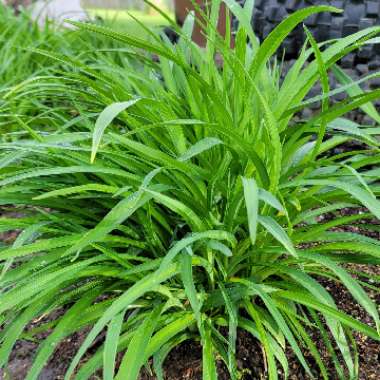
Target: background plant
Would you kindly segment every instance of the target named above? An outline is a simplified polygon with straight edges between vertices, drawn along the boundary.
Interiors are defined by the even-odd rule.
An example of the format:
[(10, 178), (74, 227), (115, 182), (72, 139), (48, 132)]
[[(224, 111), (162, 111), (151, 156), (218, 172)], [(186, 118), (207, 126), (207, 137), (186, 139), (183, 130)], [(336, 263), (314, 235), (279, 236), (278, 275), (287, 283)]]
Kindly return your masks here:
[[(285, 349), (289, 345), (309, 376), (356, 378), (358, 373), (355, 348), (351, 333), (354, 329), (378, 340), (380, 324), (377, 307), (365, 293), (365, 284), (353, 278), (343, 265), (350, 263), (379, 264), (380, 248), (378, 241), (352, 232), (337, 232), (336, 227), (380, 216), (378, 176), (378, 128), (358, 125), (344, 118), (345, 113), (360, 106), (378, 124), (380, 116), (370, 102), (380, 96), (379, 90), (363, 94), (358, 83), (345, 77), (337, 92), (347, 91), (347, 100), (331, 106), (327, 73), (333, 68), (339, 77), (343, 75), (335, 65), (340, 58), (380, 33), (378, 26), (318, 46), (310, 33), (300, 56), (282, 81), (280, 68), (270, 60), (292, 29), (311, 13), (338, 10), (324, 6), (303, 9), (282, 22), (259, 47), (249, 23), (253, 1), (247, 1), (244, 10), (232, 0), (224, 1), (240, 22), (234, 49), (229, 39), (218, 36), (215, 29), (220, 1), (214, 1), (203, 24), (209, 41), (204, 51), (190, 41), (194, 20), (191, 14), (180, 32), (180, 41), (175, 47), (164, 37), (151, 33), (149, 42), (93, 24), (74, 24), (81, 29), (111, 39), (128, 47), (110, 55), (97, 53), (97, 60), (33, 48), (33, 53), (60, 65), (54, 78), (40, 81), (31, 98), (29, 79), (8, 90), (3, 99), (10, 108), (25, 100), (23, 115), (16, 120), (19, 129), (28, 132), (14, 142), (4, 136), (0, 156), (0, 202), (23, 217), (2, 217), (0, 230), (22, 229), (13, 245), (0, 249), (2, 262), (0, 314), (5, 327), (1, 333), (0, 364), (5, 367), (14, 344), (20, 336), (32, 337), (42, 330), (52, 329), (52, 333), (42, 341), (27, 379), (35, 379), (61, 339), (89, 325), (91, 329), (65, 377), (84, 380), (101, 367), (104, 379), (136, 379), (142, 366), (150, 359), (157, 377), (163, 379), (162, 363), (172, 348), (188, 339), (200, 340), (203, 348), (203, 379), (217, 379), (215, 359), (224, 360), (233, 380), (239, 377), (235, 357), (237, 328), (246, 330), (262, 343), (270, 379), (278, 379), (278, 366), (286, 378), (289, 370)], [(373, 319), (374, 329), (339, 311), (333, 299), (315, 277), (339, 280)], [(319, 331), (334, 361), (336, 374), (329, 374), (314, 342), (308, 336), (309, 329)], [(23, 334), (28, 321), (58, 309), (65, 310), (61, 317)], [(322, 111), (309, 120), (298, 120), (296, 113), (314, 101), (322, 101)], [(361, 151), (334, 154), (333, 148), (355, 139), (367, 145)], [(364, 206), (367, 212), (326, 221), (318, 216)], [(86, 363), (77, 368), (84, 354), (105, 329), (105, 340)], [(304, 100), (316, 81), (322, 82), (323, 93), (315, 99)], [(50, 112), (48, 125), (42, 127), (31, 114)], [(309, 350), (319, 369), (315, 374), (303, 352)], [(218, 68), (213, 56), (218, 53), (223, 57), (223, 68)], [(121, 364), (116, 368), (116, 352), (123, 352)], [(49, 93), (50, 102), (34, 100)]]
[[(42, 123), (47, 129), (49, 125), (54, 128), (58, 127), (55, 121), (58, 117), (49, 117), (67, 104), (58, 95), (62, 89), (59, 84), (52, 81), (60, 70), (66, 70), (67, 66), (63, 62), (53, 61), (32, 49), (42, 49), (80, 60), (85, 64), (111, 61), (113, 66), (127, 59), (123, 53), (126, 49), (117, 42), (109, 41), (105, 45), (105, 39), (83, 30), (77, 31), (56, 25), (52, 22), (47, 22), (43, 29), (33, 21), (29, 12), (24, 10), (16, 16), (10, 7), (0, 5), (0, 56), (3, 63), (0, 73), (1, 111), (0, 123), (2, 132), (10, 132), (19, 122), (17, 118), (25, 119), (33, 127), (34, 123), (40, 127)], [(9, 95), (13, 94), (18, 88), (17, 86), (26, 80), (28, 84), (28, 97), (25, 92), (23, 98), (13, 97), (11, 102)], [(9, 135), (6, 137), (17, 137), (25, 133), (25, 128), (14, 131), (14, 135)], [(41, 81), (45, 84), (43, 93), (39, 90)], [(104, 22), (97, 19), (98, 24)]]

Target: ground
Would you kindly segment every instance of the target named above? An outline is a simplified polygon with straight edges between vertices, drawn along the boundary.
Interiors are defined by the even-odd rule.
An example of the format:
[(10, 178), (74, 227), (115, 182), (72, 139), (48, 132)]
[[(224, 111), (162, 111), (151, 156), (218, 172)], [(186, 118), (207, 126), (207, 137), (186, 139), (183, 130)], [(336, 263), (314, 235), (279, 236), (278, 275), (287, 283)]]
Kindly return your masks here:
[[(171, 352), (165, 363), (165, 380), (202, 380), (202, 363), (201, 359), (202, 353), (200, 345), (195, 342), (186, 342)], [(253, 337), (241, 330), (238, 335), (237, 356), (239, 369), (242, 375), (242, 380), (263, 380), (267, 378), (260, 345)], [(64, 340), (56, 349), (49, 363), (40, 375), (39, 380), (58, 380), (63, 379), (65, 371), (74, 355), (84, 339), (88, 330), (85, 330)], [(380, 380), (380, 343), (359, 334), (355, 334), (355, 339), (358, 346), (359, 362), (359, 380)], [(0, 372), (0, 380), (24, 380), (28, 369), (32, 363), (37, 344), (33, 342), (23, 340), (18, 342), (13, 351), (8, 369), (8, 373)], [(371, 318), (367, 315), (342, 285), (331, 281), (321, 280), (321, 282), (334, 298), (339, 308), (363, 323), (373, 325)], [(310, 380), (289, 349), (287, 353), (290, 364), (290, 380)], [(329, 356), (324, 348), (318, 335), (311, 333), (311, 337), (318, 347), (326, 364), (331, 372), (331, 380), (335, 380), (334, 368)], [(351, 265), (347, 269), (370, 273), (380, 278), (380, 266)], [(225, 367), (220, 362), (218, 366), (219, 374), (218, 380), (228, 380), (229, 376)], [(369, 291), (370, 296), (376, 304), (380, 306), (380, 293), (375, 291)], [(141, 375), (140, 380), (156, 380), (146, 369)], [(345, 229), (354, 232), (363, 232), (358, 225), (345, 227)], [(0, 236), (1, 240), (13, 240), (16, 234), (12, 233)], [(311, 365), (317, 379), (320, 378), (315, 364), (310, 360)], [(370, 232), (371, 237), (380, 239), (380, 233)], [(59, 313), (58, 311), (55, 315), (45, 316), (46, 319), (54, 320)], [(90, 380), (98, 380), (102, 379), (100, 372)], [(37, 319), (29, 328), (35, 327), (42, 321)], [(98, 338), (98, 345), (102, 342), (102, 337)], [(342, 215), (352, 211), (343, 210)], [(46, 334), (38, 337), (42, 340)], [(311, 358), (306, 352), (305, 357)], [(330, 219), (331, 215), (324, 216)], [(378, 224), (374, 219), (373, 223)]]
[[(201, 346), (194, 342), (189, 342), (181, 345), (170, 354), (165, 363), (165, 380), (202, 380)], [(266, 380), (266, 375), (260, 346), (256, 340), (246, 333), (239, 331), (237, 356), (239, 369), (243, 375), (243, 380)], [(76, 334), (62, 342), (57, 348), (49, 363), (42, 372), (38, 380), (58, 380), (63, 379), (65, 371), (84, 338), (86, 331), (81, 334)], [(360, 370), (359, 375), (359, 380), (380, 380), (380, 344), (359, 334), (355, 334), (355, 338), (358, 345)], [(32, 362), (37, 345), (31, 342), (20, 341), (13, 351), (9, 369), (9, 378), (0, 372), (0, 380), (24, 380), (28, 369)], [(331, 291), (338, 303), (339, 307), (362, 322), (371, 323), (370, 319), (357, 304), (342, 286), (329, 282), (323, 283)], [(288, 357), (290, 361), (290, 380), (308, 380), (309, 378), (288, 349)], [(219, 380), (229, 380), (225, 367), (219, 362)], [(145, 370), (141, 376), (140, 380), (152, 380), (156, 379)], [(333, 366), (326, 352), (321, 349), (322, 354), (325, 361), (332, 370)], [(379, 305), (380, 303), (380, 294), (370, 294)], [(372, 273), (380, 275), (380, 266), (371, 269)], [(91, 380), (101, 379), (101, 372), (95, 376)], [(318, 337), (312, 336), (315, 342), (320, 341)], [(368, 270), (368, 268), (355, 268), (362, 270)], [(317, 380), (318, 372), (314, 366)], [(331, 380), (335, 379), (333, 374)]]

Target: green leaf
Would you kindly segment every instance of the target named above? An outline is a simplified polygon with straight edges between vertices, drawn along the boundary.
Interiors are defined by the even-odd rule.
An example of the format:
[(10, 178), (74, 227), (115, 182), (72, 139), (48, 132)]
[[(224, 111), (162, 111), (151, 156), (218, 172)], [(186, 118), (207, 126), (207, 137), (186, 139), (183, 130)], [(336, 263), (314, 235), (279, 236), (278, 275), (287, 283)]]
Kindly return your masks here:
[(119, 114), (135, 104), (142, 99), (140, 98), (136, 98), (131, 100), (123, 102), (114, 103), (105, 108), (101, 113), (96, 121), (95, 127), (93, 133), (93, 140), (91, 154), (91, 163), (93, 163), (95, 159), (101, 140), (105, 130)]
[(105, 185), (97, 184), (88, 184), (84, 185), (74, 186), (71, 187), (55, 190), (45, 193), (33, 198), (33, 199), (37, 200), (48, 199), (46, 198), (56, 197), (75, 194), (89, 191), (93, 191), (109, 193), (115, 193), (118, 189), (117, 187)]
[(134, 334), (127, 351), (122, 361), (117, 375), (114, 380), (137, 380), (142, 366), (143, 366), (146, 359), (144, 354), (146, 350), (157, 323), (162, 310), (163, 305), (154, 308), (153, 310), (138, 328)]
[(209, 240), (207, 244), (207, 247), (214, 250), (218, 251), (227, 257), (231, 257), (233, 254), (230, 248), (228, 247), (224, 244), (219, 241), (213, 240)]
[(61, 237), (57, 237), (49, 239), (42, 239), (34, 243), (15, 248), (6, 248), (0, 251), (0, 256), (2, 260), (30, 255), (34, 253), (53, 250), (59, 248), (66, 247), (71, 245), (82, 236), (79, 234), (71, 234)]
[(202, 361), (203, 363), (203, 375), (202, 380), (217, 380), (217, 374), (214, 355), (214, 350), (211, 335), (210, 329), (206, 328), (205, 331), (205, 335), (202, 343), (203, 349)]
[(179, 161), (186, 161), (202, 153), (203, 152), (208, 150), (217, 145), (222, 144), (222, 141), (216, 138), (207, 137), (199, 141), (195, 144), (190, 147), (187, 151), (178, 158)]
[[(289, 274), (289, 276), (306, 288), (318, 301), (336, 309), (335, 303), (333, 299), (323, 286), (322, 286), (315, 280), (307, 274), (298, 270), (287, 268), (282, 270), (283, 272)], [(345, 335), (343, 328), (335, 318), (326, 317), (326, 322), (340, 350), (349, 370), (351, 377), (354, 373), (354, 364), (351, 356), (350, 347)]]
[(342, 118), (337, 118), (328, 124), (328, 129), (335, 133), (335, 131), (339, 131), (358, 138), (358, 139), (362, 140), (366, 143), (373, 146), (379, 146), (379, 143), (376, 138), (374, 138), (356, 123), (350, 120)]
[(287, 184), (282, 187), (303, 186), (301, 185), (312, 186), (324, 186), (336, 188), (340, 189), (349, 194), (353, 197), (358, 200), (366, 207), (380, 220), (380, 202), (370, 193), (366, 190), (360, 187), (353, 184), (349, 184), (341, 181), (336, 180), (314, 179), (308, 179), (306, 180), (296, 180), (291, 184)]
[[(41, 228), (47, 224), (48, 223), (37, 223), (30, 226), (29, 226), (20, 233), (17, 237), (12, 246), (12, 248), (16, 249), (24, 245), (30, 240), (34, 239), (38, 236), (38, 232)], [(0, 283), (6, 273), (12, 265), (14, 261), (14, 258), (11, 258), (4, 264), (2, 270), (0, 274)]]
[(250, 237), (252, 245), (254, 245), (256, 241), (256, 236), (258, 217), (259, 194), (258, 189), (256, 182), (253, 178), (248, 179), (243, 177), (242, 179), (243, 183), (245, 201), (247, 213), (248, 222)]
[(144, 294), (149, 291), (153, 291), (157, 285), (175, 275), (177, 271), (177, 266), (173, 264), (158, 272), (160, 273), (154, 273), (145, 277), (136, 283), (114, 301), (110, 307), (105, 311), (100, 319), (96, 323), (88, 335), (80, 348), (74, 358), (65, 376), (65, 380), (69, 380), (80, 360), (92, 343), (96, 337), (113, 317), (128, 307), (131, 303), (135, 301)]
[[(330, 88), (329, 85), (329, 80), (326, 66), (323, 60), (322, 55), (317, 43), (312, 35), (308, 29), (304, 26), (305, 31), (308, 39), (313, 49), (316, 59), (318, 66), (319, 73), (321, 80), (322, 90), (324, 95), (329, 93)], [(326, 126), (327, 124), (324, 118), (322, 118), (318, 133), (316, 142), (310, 157), (311, 162), (318, 154), (320, 150), (321, 145), (326, 132)], [(329, 98), (327, 97), (322, 100), (322, 112), (328, 111), (329, 106)]]
[(75, 278), (80, 271), (95, 263), (104, 260), (99, 257), (94, 257), (74, 264), (67, 265), (53, 271), (44, 273), (36, 278), (33, 278), (33, 287), (28, 283), (21, 282), (3, 294), (1, 295), (0, 314), (7, 310), (11, 309), (22, 302), (26, 302), (36, 295), (42, 295), (42, 291), (46, 290), (48, 285), (51, 289), (64, 283), (66, 283)]
[(158, 380), (164, 380), (164, 375), (162, 366), (167, 356), (173, 348), (174, 348), (190, 338), (190, 335), (186, 333), (183, 334), (178, 336), (173, 339), (167, 343), (163, 345), (161, 349), (154, 355), (153, 360), (153, 364), (155, 375), (156, 375)]
[(234, 380), (236, 380), (238, 376), (237, 372), (236, 355), (237, 330), (238, 324), (237, 307), (232, 301), (228, 295), (222, 283), (220, 283), (219, 286), (223, 296), (225, 302), (229, 323), (228, 322), (229, 327), (228, 340), (228, 366), (231, 377)]
[(108, 213), (98, 224), (94, 229), (90, 230), (83, 235), (79, 241), (75, 242), (65, 253), (65, 255), (69, 255), (73, 253), (79, 254), (83, 249), (91, 244), (103, 241), (103, 240), (109, 233), (126, 220), (151, 199), (151, 196), (143, 193), (139, 190), (128, 197), (122, 200), (114, 207)]
[(283, 206), (275, 196), (271, 193), (261, 188), (259, 190), (258, 196), (259, 194), (259, 199), (263, 201), (267, 204), (274, 208), (280, 212), (285, 212), (285, 210)]
[(314, 297), (311, 297), (301, 292), (291, 291), (278, 291), (276, 296), (285, 298), (294, 302), (296, 302), (315, 309), (326, 315), (330, 316), (338, 320), (343, 324), (356, 330), (377, 341), (380, 341), (380, 335), (372, 328), (367, 325), (362, 323), (347, 315), (331, 307), (316, 301)]
[(253, 289), (263, 301), (267, 308), (270, 313), (276, 322), (279, 328), (286, 338), (295, 354), (307, 373), (311, 375), (311, 371), (293, 335), (286, 321), (276, 306), (274, 300), (263, 290), (261, 286), (253, 283), (249, 281), (241, 281), (249, 287)]
[(67, 174), (87, 173), (96, 174), (106, 174), (118, 176), (126, 178), (136, 183), (140, 178), (127, 172), (123, 170), (111, 168), (92, 165), (92, 166), (81, 165), (79, 166), (57, 167), (53, 167), (45, 169), (36, 168), (32, 170), (21, 173), (14, 176), (10, 176), (0, 182), (0, 186), (3, 186), (22, 181), (28, 179), (40, 177)]
[(271, 107), (269, 103), (262, 93), (253, 80), (251, 80), (250, 83), (263, 108), (263, 112), (265, 123), (270, 140), (270, 144), (272, 145), (271, 158), (272, 168), (270, 178), (270, 187), (269, 189), (272, 193), (277, 191), (280, 178), (281, 174), (282, 156), (282, 145), (279, 132), (279, 126)]
[(70, 327), (75, 324), (77, 319), (80, 318), (81, 313), (89, 306), (96, 296), (96, 293), (91, 292), (84, 296), (70, 308), (70, 310), (66, 312), (52, 332), (42, 343), (39, 348), (36, 356), (33, 361), (33, 364), (27, 375), (26, 380), (36, 380), (51, 355), (53, 354), (54, 350), (58, 344), (64, 337), (68, 335)]
[(258, 331), (261, 344), (262, 344), (266, 354), (266, 358), (268, 369), (269, 380), (278, 380), (277, 369), (276, 364), (274, 358), (274, 353), (269, 341), (267, 332), (265, 330), (259, 315), (252, 303), (246, 300), (245, 305), (246, 309), (249, 315), (251, 316), (257, 327), (257, 331)]
[(313, 14), (323, 12), (333, 12), (338, 13), (342, 12), (340, 9), (328, 6), (316, 6), (312, 7), (308, 7), (297, 11), (280, 23), (268, 36), (260, 47), (251, 64), (250, 73), (254, 79), (264, 65), (265, 65), (268, 60), (278, 49), (283, 41), (294, 28), (307, 17)]
[(65, 21), (81, 29), (91, 31), (113, 39), (130, 45), (156, 54), (161, 55), (174, 61), (179, 64), (181, 63), (171, 51), (167, 49), (163, 49), (162, 46), (158, 46), (135, 36), (127, 34), (114, 31), (112, 29), (94, 24), (86, 23), (82, 23), (70, 20)]
[(141, 185), (140, 189), (121, 201), (115, 206), (108, 213), (98, 224), (94, 229), (90, 230), (83, 235), (81, 239), (65, 252), (65, 255), (69, 255), (75, 252), (77, 256), (83, 248), (91, 244), (102, 241), (109, 233), (121, 224), (137, 211), (140, 208), (146, 204), (152, 197), (144, 190), (149, 184), (155, 175), (159, 173), (161, 169), (159, 168), (152, 171), (146, 175)]
[(285, 231), (275, 220), (268, 216), (259, 216), (258, 221), (273, 237), (281, 243), (292, 256), (299, 257), (295, 249), (291, 240)]
[(310, 337), (309, 334), (302, 325), (293, 314), (290, 309), (286, 306), (283, 310), (289, 310), (289, 313), (287, 313), (288, 320), (291, 322), (291, 326), (293, 329), (294, 333), (298, 338), (299, 340), (304, 342), (304, 346), (310, 353), (313, 357), (320, 370), (320, 375), (324, 380), (328, 380), (329, 376), (325, 365), (319, 353), (315, 343)]
[[(335, 64), (332, 68), (333, 73), (339, 82), (343, 85), (353, 84), (349, 87), (348, 87), (346, 91), (348, 95), (353, 96), (363, 94), (363, 91), (359, 85), (354, 83), (353, 79), (348, 76), (343, 70), (336, 65)], [(378, 123), (380, 123), (380, 116), (374, 105), (371, 103), (367, 103), (360, 107), (364, 112), (372, 118)]]
[[(272, 353), (283, 367), (285, 379), (289, 378), (288, 377), (289, 369), (288, 360), (283, 350), (279, 344), (275, 341), (271, 335), (264, 330), (263, 332), (265, 333), (268, 339), (269, 345), (269, 350), (267, 354), (269, 357)], [(256, 328), (256, 324), (249, 320), (244, 318), (239, 318), (239, 327), (244, 329), (254, 336), (255, 338), (260, 340), (261, 335)], [(275, 363), (268, 363), (269, 369), (269, 374), (275, 369), (271, 366), (274, 365), (275, 367)], [(263, 340), (262, 343), (265, 349), (265, 340)], [(271, 358), (267, 358), (268, 362), (273, 360)], [(274, 372), (272, 376), (275, 376)]]
[(191, 257), (185, 250), (182, 254), (180, 260), (181, 273), (181, 277), (184, 287), (186, 295), (194, 312), (195, 318), (196, 318), (199, 330), (202, 332), (202, 325), (200, 309), (201, 311), (201, 305), (198, 299), (197, 293), (194, 282), (193, 278), (192, 263)]
[(299, 251), (299, 256), (305, 259), (316, 262), (328, 268), (335, 273), (357, 301), (368, 313), (374, 320), (376, 324), (378, 331), (380, 331), (380, 320), (376, 305), (374, 303), (354, 278), (349, 275), (345, 270), (338, 265), (332, 260), (319, 254), (312, 252)]
[(122, 326), (124, 319), (124, 311), (114, 317), (110, 322), (107, 329), (107, 333), (104, 348), (103, 359), (104, 363), (103, 368), (103, 380), (112, 380), (114, 379), (116, 359), (117, 349), (117, 344), (121, 332)]
[(227, 5), (231, 12), (235, 15), (239, 22), (239, 26), (245, 29), (248, 34), (250, 38), (250, 42), (255, 46), (257, 46), (257, 39), (254, 33), (251, 23), (251, 19), (252, 13), (248, 13), (249, 7), (248, 9), (250, 0), (246, 1), (244, 5), (248, 8), (243, 9), (240, 3), (235, 0), (222, 0)]
[(234, 246), (236, 245), (236, 240), (234, 236), (230, 233), (225, 231), (217, 230), (208, 231), (195, 233), (194, 233), (189, 236), (182, 239), (174, 244), (172, 248), (168, 251), (163, 260), (160, 268), (164, 268), (172, 262), (179, 252), (190, 246), (196, 242), (202, 240), (225, 240), (229, 242)]
[(15, 318), (13, 322), (9, 325), (4, 335), (1, 340), (0, 353), (0, 368), (6, 366), (13, 348), (23, 331), (31, 320), (38, 315), (38, 314), (49, 302), (54, 296), (50, 292), (38, 301), (34, 302)]
[(193, 209), (182, 202), (178, 200), (173, 197), (170, 197), (157, 191), (149, 190), (151, 189), (146, 189), (146, 193), (152, 198), (153, 198), (158, 202), (164, 205), (185, 219), (190, 226), (196, 231), (204, 230), (207, 226), (205, 221), (193, 211)]
[(165, 344), (178, 334), (182, 332), (191, 326), (196, 322), (193, 313), (180, 313), (176, 319), (165, 324), (165, 326), (155, 333), (150, 341), (145, 354), (145, 362), (153, 355)]

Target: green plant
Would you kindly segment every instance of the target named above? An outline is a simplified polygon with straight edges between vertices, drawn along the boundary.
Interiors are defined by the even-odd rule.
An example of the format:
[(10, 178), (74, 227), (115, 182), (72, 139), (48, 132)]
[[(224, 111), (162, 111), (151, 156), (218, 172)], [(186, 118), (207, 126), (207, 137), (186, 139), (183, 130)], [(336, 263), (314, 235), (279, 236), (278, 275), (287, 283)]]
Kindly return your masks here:
[[(317, 45), (311, 34), (298, 59), (282, 80), (279, 67), (270, 60), (285, 37), (298, 23), (313, 13), (338, 10), (324, 6), (303, 9), (281, 23), (259, 47), (249, 22), (253, 1), (247, 1), (243, 10), (232, 0), (223, 0), (241, 22), (234, 49), (228, 37), (222, 39), (215, 30), (220, 1), (214, 1), (204, 26), (209, 42), (204, 51), (190, 41), (194, 19), (191, 14), (180, 32), (181, 38), (177, 46), (152, 34), (150, 43), (93, 24), (74, 24), (79, 27), (139, 49), (125, 51), (126, 59), (116, 64), (100, 56), (98, 63), (41, 50), (37, 52), (67, 67), (56, 76), (56, 102), (66, 104), (50, 116), (57, 128), (48, 131), (30, 123), (27, 115), (19, 121), (19, 128), (26, 128), (30, 136), (0, 145), (0, 202), (23, 216), (0, 218), (0, 230), (22, 229), (12, 246), (1, 248), (0, 315), (5, 325), (1, 334), (0, 365), (5, 367), (12, 348), (18, 337), (30, 338), (43, 330), (52, 329), (51, 335), (42, 341), (27, 380), (35, 379), (61, 339), (89, 325), (91, 329), (65, 377), (69, 379), (98, 335), (106, 331), (105, 340), (75, 374), (75, 378), (83, 380), (102, 367), (104, 379), (137, 379), (141, 367), (153, 356), (153, 368), (159, 379), (163, 379), (162, 364), (171, 349), (187, 339), (199, 339), (203, 348), (203, 379), (216, 379), (216, 357), (225, 362), (233, 379), (239, 378), (235, 358), (237, 328), (245, 329), (262, 343), (270, 379), (278, 379), (278, 365), (286, 377), (289, 370), (284, 348), (289, 345), (309, 375), (316, 377), (302, 351), (309, 350), (323, 379), (357, 377), (356, 354), (350, 331), (357, 330), (379, 341), (380, 322), (377, 309), (363, 288), (367, 285), (353, 278), (343, 266), (347, 263), (379, 264), (380, 243), (374, 239), (333, 228), (380, 216), (378, 173), (379, 152), (376, 128), (364, 127), (343, 118), (344, 113), (360, 107), (378, 123), (380, 116), (370, 102), (380, 96), (380, 90), (363, 94), (359, 86), (334, 68), (344, 85), (334, 92), (348, 92), (346, 101), (332, 105), (327, 73), (342, 56), (374, 37), (380, 30), (377, 26), (336, 41)], [(341, 312), (328, 292), (316, 281), (316, 276), (342, 282), (374, 321), (374, 329)], [(329, 374), (313, 341), (308, 337), (308, 329), (319, 329), (335, 362), (336, 374)], [(58, 309), (64, 310), (60, 317), (23, 334), (27, 322)], [(318, 216), (364, 205), (367, 212), (326, 221)], [(307, 121), (296, 117), (297, 112), (315, 101), (322, 101), (322, 111)], [(367, 144), (364, 150), (335, 154), (333, 148), (355, 139)], [(28, 98), (28, 80), (6, 95), (7, 102)], [(318, 80), (322, 82), (323, 94), (305, 102), (305, 96)], [(125, 353), (117, 372), (114, 376), (117, 351)], [(213, 58), (217, 52), (223, 57), (223, 68), (218, 68)], [(50, 89), (51, 82), (40, 82), (40, 92)], [(160, 56), (158, 63), (151, 55)]]
[[(0, 94), (1, 98), (0, 107), (1, 111), (0, 124), (2, 132), (12, 131), (15, 135), (8, 135), (8, 138), (21, 137), (24, 131), (13, 131), (13, 126), (18, 124), (18, 118), (28, 118), (28, 122), (31, 126), (43, 124), (55, 128), (57, 127), (55, 116), (59, 108), (66, 106), (57, 95), (60, 88), (51, 81), (53, 75), (59, 70), (64, 70), (65, 66), (62, 62), (54, 61), (36, 52), (35, 49), (43, 49), (81, 60), (86, 63), (99, 61), (101, 56), (102, 63), (110, 59), (113, 65), (126, 59), (120, 52), (126, 49), (121, 48), (119, 43), (107, 43), (101, 38), (85, 31), (80, 31), (64, 28), (49, 21), (42, 27), (35, 23), (28, 12), (24, 10), (16, 16), (9, 6), (0, 5), (0, 58), (3, 63), (0, 70)], [(8, 101), (11, 94), (18, 90), (18, 84), (28, 82), (28, 95), (22, 98), (12, 97), (13, 102)], [(39, 91), (41, 81), (47, 83), (50, 79), (52, 86), (44, 85), (44, 94)]]
[(0, 18), (2, 22), (0, 26), (0, 56), (3, 63), (0, 73), (1, 84), (0, 89), (2, 92), (11, 86), (17, 84), (33, 75), (44, 75), (52, 65), (52, 62), (41, 56), (33, 52), (31, 48), (37, 48), (56, 51), (59, 49), (63, 54), (70, 48), (72, 32), (62, 30), (52, 23), (48, 23), (43, 27), (39, 27), (32, 19), (28, 12), (22, 11), (17, 17), (9, 6), (0, 5)]

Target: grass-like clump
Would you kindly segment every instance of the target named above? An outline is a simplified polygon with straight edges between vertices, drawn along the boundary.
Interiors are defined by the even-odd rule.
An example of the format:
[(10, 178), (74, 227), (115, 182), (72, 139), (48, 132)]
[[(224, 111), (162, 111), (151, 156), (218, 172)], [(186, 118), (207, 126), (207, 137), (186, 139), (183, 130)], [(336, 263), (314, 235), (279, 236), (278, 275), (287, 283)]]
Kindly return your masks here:
[[(344, 267), (349, 263), (379, 264), (380, 241), (335, 227), (380, 217), (378, 128), (357, 124), (343, 117), (347, 112), (360, 108), (379, 124), (380, 116), (371, 102), (380, 97), (380, 90), (363, 93), (358, 84), (345, 76), (335, 64), (346, 54), (358, 48), (380, 32), (379, 26), (363, 30), (345, 38), (318, 44), (306, 29), (307, 40), (295, 63), (285, 74), (273, 59), (287, 35), (308, 16), (320, 12), (336, 12), (335, 7), (319, 6), (300, 10), (284, 21), (259, 45), (249, 22), (253, 1), (247, 1), (243, 10), (232, 0), (223, 0), (240, 21), (233, 49), (229, 35), (222, 37), (216, 31), (220, 1), (214, 1), (203, 24), (208, 46), (204, 50), (190, 41), (195, 18), (190, 14), (179, 33), (180, 39), (175, 46), (165, 37), (146, 31), (150, 39), (143, 40), (94, 24), (74, 24), (83, 32), (113, 39), (113, 48), (75, 54), (36, 48), (31, 50), (55, 66), (47, 77), (38, 78), (38, 89), (32, 77), (3, 92), (3, 106), (13, 110), (22, 103), (22, 112), (10, 119), (12, 134), (4, 135), (0, 148), (0, 202), (10, 213), (0, 219), (0, 232), (18, 228), (22, 231), (12, 245), (0, 248), (0, 318), (5, 327), (0, 333), (0, 366), (6, 366), (15, 341), (51, 329), (50, 335), (41, 342), (27, 380), (36, 379), (60, 340), (88, 326), (90, 331), (67, 372), (66, 379), (85, 380), (102, 367), (103, 379), (137, 379), (141, 368), (149, 362), (158, 379), (163, 379), (162, 364), (170, 351), (185, 340), (199, 340), (203, 348), (203, 379), (217, 379), (216, 360), (224, 361), (233, 379), (240, 378), (235, 359), (237, 329), (244, 329), (261, 342), (270, 380), (289, 373), (286, 351), (289, 346), (310, 377), (353, 379), (358, 375), (355, 346), (351, 332), (355, 330), (379, 341), (380, 322), (377, 307), (365, 292), (366, 284), (354, 278)], [(334, 299), (316, 278), (332, 279), (342, 283), (373, 320), (373, 328), (338, 310)], [(336, 373), (329, 373), (309, 332), (318, 329), (335, 365)], [(65, 310), (58, 318), (23, 334), (29, 322), (57, 310)], [(346, 208), (365, 208), (366, 212), (329, 220), (319, 216)], [(321, 111), (306, 121), (296, 115), (315, 101), (321, 102)], [(338, 153), (333, 149), (354, 140), (363, 143), (363, 150)], [(328, 75), (332, 68), (345, 84), (331, 92)], [(105, 338), (84, 364), (82, 359), (99, 335), (106, 330)], [(305, 100), (309, 90), (320, 80), (323, 91), (317, 98)], [(342, 90), (348, 94), (346, 100), (333, 105), (329, 98)], [(117, 352), (124, 353), (116, 369)], [(312, 371), (310, 357), (319, 370)]]

